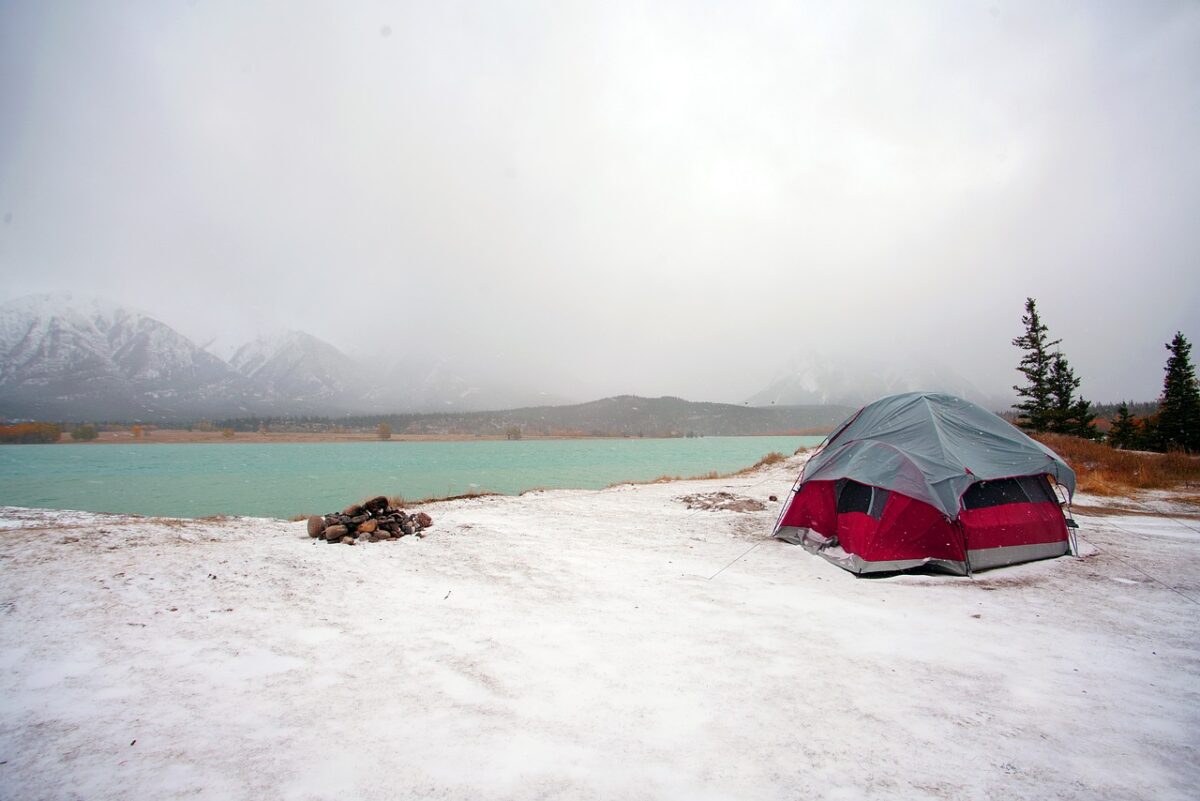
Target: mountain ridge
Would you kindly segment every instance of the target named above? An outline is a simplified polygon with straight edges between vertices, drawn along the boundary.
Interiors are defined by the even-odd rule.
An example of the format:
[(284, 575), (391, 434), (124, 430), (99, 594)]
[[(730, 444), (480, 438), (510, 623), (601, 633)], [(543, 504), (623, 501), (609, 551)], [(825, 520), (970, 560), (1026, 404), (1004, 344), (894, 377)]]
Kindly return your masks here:
[(0, 411), (9, 416), (43, 416), (73, 418), (85, 410), (93, 417), (124, 417), (153, 416), (172, 411), (232, 408), (248, 410), (256, 409), (260, 398), (255, 386), (217, 357), (204, 350), (166, 324), (141, 312), (95, 299), (77, 300), (77, 296), (44, 294), (0, 304)]
[(389, 364), (359, 362), (331, 344), (305, 331), (289, 330), (241, 344), (226, 361), (152, 315), (103, 298), (65, 293), (43, 293), (0, 303), (0, 417), (76, 420), (141, 420), (149, 422), (173, 419), (254, 415), (319, 415), (480, 410), (525, 405), (545, 394), (477, 381), (444, 359), (424, 361), (408, 359)]
[[(545, 420), (560, 428), (626, 433), (694, 430), (703, 433), (781, 430), (826, 425), (795, 414), (773, 415), (729, 410), (809, 407), (856, 408), (883, 395), (918, 389), (951, 392), (986, 404), (993, 401), (948, 369), (902, 370), (885, 363), (823, 359), (811, 355), (793, 359), (769, 386), (752, 395), (744, 405), (684, 401), (678, 398), (641, 399), (643, 408), (627, 402), (619, 421), (604, 410), (616, 400), (641, 397), (627, 394), (576, 405), (532, 390), (503, 386), (503, 370), (489, 383), (445, 359), (359, 362), (329, 343), (303, 331), (289, 330), (241, 344), (226, 361), (152, 315), (102, 298), (65, 293), (45, 293), (0, 303), (0, 416), (9, 418), (158, 421), (256, 416), (421, 414), (426, 421), (482, 412), (513, 425), (539, 426)], [(574, 407), (574, 418), (546, 410)], [(691, 408), (667, 408), (671, 401), (696, 404)], [(543, 410), (533, 417), (514, 414), (529, 409)], [(506, 418), (496, 408), (513, 413)]]

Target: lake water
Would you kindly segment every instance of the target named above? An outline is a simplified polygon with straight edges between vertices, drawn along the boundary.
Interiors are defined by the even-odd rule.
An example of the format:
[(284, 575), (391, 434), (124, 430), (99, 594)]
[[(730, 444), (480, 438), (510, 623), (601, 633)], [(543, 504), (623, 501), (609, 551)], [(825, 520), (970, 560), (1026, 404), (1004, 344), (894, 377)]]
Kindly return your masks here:
[(224, 444), (116, 444), (0, 445), (0, 505), (189, 517), (221, 514), (278, 517), (333, 511), (372, 495), (401, 496), (412, 499), (480, 491), (514, 494), (533, 488), (600, 488), (616, 482), (733, 471), (750, 465), (769, 452), (793, 453), (798, 447), (819, 444), (821, 437), (715, 437), (667, 439), (610, 439), (501, 441)]

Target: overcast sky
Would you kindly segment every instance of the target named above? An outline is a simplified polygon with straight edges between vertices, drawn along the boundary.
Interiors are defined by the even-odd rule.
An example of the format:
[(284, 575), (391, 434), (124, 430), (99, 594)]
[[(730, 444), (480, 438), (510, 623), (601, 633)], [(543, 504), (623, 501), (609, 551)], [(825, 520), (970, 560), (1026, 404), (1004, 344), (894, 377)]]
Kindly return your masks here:
[(584, 398), (624, 392), (738, 401), (762, 388), (793, 356), (874, 353), (938, 360), (993, 392), (1013, 384), (1023, 300), (1032, 294), (1093, 400), (1152, 399), (1161, 389), (1166, 343), (1177, 329), (1200, 341), (1200, 3), (978, 3), (500, 3), (0, 2), (0, 299), (69, 287), (144, 308), (197, 340), (228, 343), (281, 327), (302, 328), (350, 352), (442, 356), (467, 370), (504, 371), (546, 390)]

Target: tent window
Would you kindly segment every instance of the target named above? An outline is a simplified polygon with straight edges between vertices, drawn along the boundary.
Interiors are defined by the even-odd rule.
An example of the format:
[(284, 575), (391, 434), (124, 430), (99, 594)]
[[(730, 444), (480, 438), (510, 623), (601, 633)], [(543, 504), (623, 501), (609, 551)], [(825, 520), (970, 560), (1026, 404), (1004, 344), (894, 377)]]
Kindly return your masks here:
[(884, 506), (887, 499), (887, 491), (847, 479), (841, 482), (838, 490), (837, 507), (837, 513), (859, 512), (866, 514), (877, 520), (881, 518)]
[(989, 481), (980, 481), (970, 486), (962, 498), (963, 509), (977, 509), (1015, 503), (1026, 503), (1030, 500), (1022, 486), (1020, 478), (1006, 478)]
[(1020, 477), (1018, 480), (1027, 497), (1034, 502), (1049, 502), (1058, 503), (1058, 499), (1054, 494), (1045, 475)]

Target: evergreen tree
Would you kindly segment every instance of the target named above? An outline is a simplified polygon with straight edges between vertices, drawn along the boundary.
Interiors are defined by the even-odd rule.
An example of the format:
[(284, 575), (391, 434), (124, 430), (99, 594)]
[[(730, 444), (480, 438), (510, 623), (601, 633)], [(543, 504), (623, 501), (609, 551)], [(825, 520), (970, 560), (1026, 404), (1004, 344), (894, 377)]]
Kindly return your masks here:
[(1111, 419), (1111, 427), (1108, 437), (1108, 441), (1111, 446), (1118, 449), (1129, 449), (1135, 446), (1139, 437), (1138, 425), (1130, 412), (1128, 402), (1122, 402), (1118, 407), (1116, 415)]
[(1200, 451), (1200, 389), (1190, 358), (1191, 343), (1178, 331), (1170, 344), (1165, 345), (1171, 354), (1164, 369), (1166, 373), (1159, 409), (1157, 430), (1159, 442), (1164, 448), (1179, 447), (1191, 451)]
[(1157, 413), (1137, 419), (1138, 432), (1134, 442), (1134, 448), (1144, 450), (1163, 450), (1159, 437), (1158, 424), (1159, 415)]
[(1082, 381), (1076, 378), (1065, 357), (1056, 352), (1051, 358), (1051, 364), (1048, 380), (1050, 403), (1045, 430), (1056, 433), (1068, 433), (1073, 407), (1074, 393)]
[(1034, 431), (1047, 431), (1052, 418), (1052, 393), (1050, 379), (1053, 361), (1050, 349), (1062, 340), (1049, 341), (1047, 337), (1048, 329), (1041, 321), (1036, 308), (1036, 301), (1032, 298), (1027, 298), (1022, 322), (1025, 326), (1025, 334), (1013, 340), (1012, 344), (1026, 351), (1017, 368), (1028, 382), (1025, 386), (1014, 385), (1014, 389), (1023, 400), (1015, 404), (1013, 408), (1018, 412), (1018, 426)]
[(1049, 377), (1050, 405), (1045, 431), (1072, 435), (1090, 439), (1095, 437), (1094, 414), (1091, 410), (1091, 403), (1081, 397), (1075, 397), (1075, 391), (1082, 381), (1075, 376), (1066, 357), (1056, 351), (1052, 357)]

